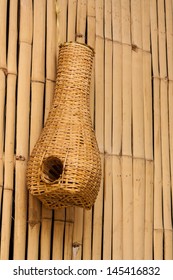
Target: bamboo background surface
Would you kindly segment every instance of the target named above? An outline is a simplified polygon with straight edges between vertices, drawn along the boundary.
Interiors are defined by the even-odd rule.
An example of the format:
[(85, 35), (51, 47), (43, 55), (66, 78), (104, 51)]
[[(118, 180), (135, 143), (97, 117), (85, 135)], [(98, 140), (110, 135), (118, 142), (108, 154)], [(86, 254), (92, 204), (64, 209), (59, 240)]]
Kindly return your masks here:
[[(173, 0), (57, 0), (57, 6), (55, 0), (0, 0), (0, 199), (0, 259), (95, 259), (169, 259), (173, 259), (173, 139)], [(94, 48), (95, 54), (92, 77), (90, 100), (91, 115), (101, 155), (102, 165), (102, 179), (100, 191), (94, 206), (90, 211), (72, 207), (67, 209), (52, 211), (47, 209), (35, 198), (28, 194), (26, 187), (26, 168), (28, 158), (39, 136), (51, 106), (56, 76), (56, 60), (58, 56), (58, 44), (67, 41), (76, 41), (88, 44)]]

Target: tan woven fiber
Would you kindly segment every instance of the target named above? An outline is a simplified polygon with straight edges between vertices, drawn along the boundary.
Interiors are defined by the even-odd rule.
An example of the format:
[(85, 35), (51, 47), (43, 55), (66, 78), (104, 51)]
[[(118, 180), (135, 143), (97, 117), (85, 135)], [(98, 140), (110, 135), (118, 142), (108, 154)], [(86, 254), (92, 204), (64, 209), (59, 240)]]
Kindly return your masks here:
[(31, 194), (38, 197), (47, 208), (54, 209), (71, 206), (77, 206), (90, 209), (96, 199), (99, 190), (101, 177), (101, 163), (99, 151), (91, 121), (89, 103), (89, 96), (91, 77), (92, 64), (94, 55), (94, 51), (86, 45), (74, 42), (70, 42), (60, 46), (57, 70), (57, 78), (53, 103), (44, 128), (33, 150), (28, 163), (27, 172), (27, 186)]

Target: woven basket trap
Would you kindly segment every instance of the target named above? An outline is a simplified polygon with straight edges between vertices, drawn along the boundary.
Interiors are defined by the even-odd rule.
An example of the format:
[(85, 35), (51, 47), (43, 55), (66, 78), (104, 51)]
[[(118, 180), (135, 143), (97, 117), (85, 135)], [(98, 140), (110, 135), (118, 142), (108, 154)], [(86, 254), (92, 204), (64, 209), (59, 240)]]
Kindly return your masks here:
[(31, 194), (39, 198), (47, 208), (54, 209), (71, 206), (77, 206), (90, 209), (96, 199), (99, 190), (101, 177), (101, 163), (99, 151), (91, 121), (89, 103), (89, 97), (91, 77), (92, 66), (94, 54), (93, 50), (88, 46), (84, 44), (70, 42), (60, 46), (58, 60), (56, 85), (55, 90), (53, 103), (45, 125), (39, 138), (32, 152), (28, 162), (27, 173), (27, 186)]

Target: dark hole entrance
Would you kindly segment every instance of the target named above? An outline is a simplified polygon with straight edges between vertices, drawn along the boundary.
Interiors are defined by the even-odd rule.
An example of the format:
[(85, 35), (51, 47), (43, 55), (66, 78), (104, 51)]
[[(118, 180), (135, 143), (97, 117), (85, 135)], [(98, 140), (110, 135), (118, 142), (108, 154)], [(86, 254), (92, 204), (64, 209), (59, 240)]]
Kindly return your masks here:
[(63, 166), (62, 161), (58, 158), (54, 156), (51, 156), (47, 158), (43, 161), (41, 168), (41, 178), (44, 182), (48, 183), (52, 183), (56, 180), (58, 180), (63, 171)]

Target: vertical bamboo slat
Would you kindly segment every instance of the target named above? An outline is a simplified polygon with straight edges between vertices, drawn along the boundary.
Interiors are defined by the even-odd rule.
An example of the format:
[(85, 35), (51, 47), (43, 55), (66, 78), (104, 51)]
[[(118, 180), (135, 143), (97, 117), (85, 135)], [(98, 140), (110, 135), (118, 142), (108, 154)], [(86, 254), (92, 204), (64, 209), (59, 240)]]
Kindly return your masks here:
[(105, 1), (104, 5), (105, 9), (105, 63), (105, 127), (104, 131), (105, 137), (105, 152), (108, 156), (105, 156), (105, 174), (104, 187), (105, 185), (104, 192), (104, 213), (103, 236), (103, 259), (111, 259), (112, 235), (112, 177), (112, 122), (113, 124), (112, 115), (112, 58), (112, 30), (111, 28), (112, 20), (111, 0)]
[[(34, 1), (34, 6), (33, 39), (32, 65), (32, 71), (31, 94), (31, 117), (30, 140), (30, 153), (31, 153), (38, 138), (41, 132), (43, 124), (43, 108), (44, 86), (44, 74), (45, 38), (45, 1)], [(40, 219), (41, 221), (41, 207), (40, 203), (37, 199), (30, 195), (29, 196), (29, 213), (28, 236), (28, 253), (27, 255), (28, 259), (38, 259), (39, 249)], [(42, 13), (40, 18), (39, 13)]]
[[(83, 209), (82, 209), (75, 207), (74, 229), (73, 236), (73, 253), (72, 258), (80, 260), (82, 257), (83, 236), (83, 217), (84, 213)], [(86, 23), (87, 4), (86, 0), (78, 0), (77, 7), (77, 20), (76, 33), (77, 31), (76, 37), (76, 41), (78, 42), (85, 43)]]
[(122, 181), (123, 191), (122, 189), (123, 195), (123, 259), (129, 259), (129, 260), (133, 259), (133, 242), (134, 244), (133, 235), (133, 187), (132, 183), (133, 177), (132, 164), (132, 160), (131, 156), (122, 156)]
[(155, 78), (154, 79), (153, 83), (154, 87), (154, 259), (163, 259), (163, 230), (162, 209), (162, 179), (161, 160), (161, 138), (160, 117), (160, 83), (159, 79)]
[(0, 3), (1, 8), (0, 13), (0, 62), (0, 216), (1, 214), (2, 192), (3, 190), (3, 159), (4, 141), (4, 116), (5, 96), (5, 92), (6, 76), (5, 78), (6, 72), (6, 30), (7, 10), (7, 1), (5, 0), (1, 0)]
[(122, 200), (122, 181), (121, 162), (120, 155), (122, 151), (122, 87), (122, 44), (121, 11), (121, 1), (112, 1), (112, 36), (113, 42), (112, 75), (112, 88), (113, 92), (112, 109), (112, 151), (113, 155), (112, 164), (112, 179), (113, 185), (112, 198), (113, 202), (112, 213), (112, 259), (123, 259), (123, 246), (122, 242), (123, 240), (122, 236), (123, 224), (123, 218), (122, 211), (123, 207)]
[(158, 45), (158, 37), (157, 14), (156, 1), (152, 0), (150, 3), (150, 7), (151, 37), (152, 59), (153, 83), (153, 99), (154, 107), (153, 105), (154, 115), (154, 172), (154, 259), (163, 259), (163, 232), (162, 211), (162, 186), (161, 182), (162, 182), (161, 159), (161, 155), (160, 122), (160, 80), (158, 79), (159, 75)]
[(67, 34), (68, 41), (75, 41), (76, 37), (76, 18), (77, 4), (77, 0), (73, 0), (75, 1), (68, 1), (68, 36)]
[(17, 117), (16, 154), (16, 165), (15, 198), (15, 214), (14, 237), (14, 259), (25, 259), (26, 239), (26, 232), (27, 210), (27, 201), (26, 178), (25, 174), (28, 155), (28, 150), (29, 128), (30, 86), (31, 55), (32, 28), (32, 1), (28, 0), (26, 1), (20, 1), (20, 35), (19, 39), (20, 43), (19, 57), (18, 78), (17, 101)]
[[(95, 53), (96, 51), (95, 60), (95, 77), (96, 81), (95, 88), (95, 129), (96, 137), (101, 154), (105, 153), (104, 152), (104, 47), (103, 24), (103, 18), (104, 12), (103, 7), (103, 0), (99, 1), (96, 1), (96, 46)], [(96, 201), (94, 206), (93, 221), (93, 238), (92, 255), (92, 259), (96, 260), (97, 259), (101, 259), (102, 247), (102, 223), (103, 201), (103, 185), (104, 163), (104, 157), (105, 156), (101, 155), (102, 169), (102, 177), (100, 190)]]
[[(64, 209), (54, 210), (54, 215), (53, 236), (53, 240), (52, 247), (53, 245), (52, 258), (55, 259), (63, 259), (64, 249), (64, 238), (65, 218), (65, 211)], [(58, 45), (65, 42), (67, 37), (67, 9), (68, 5), (67, 0), (63, 1), (62, 0), (58, 0), (57, 3), (58, 14), (56, 15), (57, 17), (57, 27), (56, 25), (57, 31), (57, 36), (56, 40), (57, 54), (58, 52)], [(49, 211), (50, 215), (51, 211)]]
[[(92, 256), (92, 220), (93, 208), (90, 210), (84, 210), (84, 218), (83, 239), (83, 253), (82, 258), (85, 260), (90, 260)], [(95, 42), (96, 14), (95, 1), (93, 0), (89, 0), (87, 3), (87, 44), (90, 45), (95, 51)], [(93, 62), (92, 74), (90, 92), (90, 108), (92, 123), (94, 126), (94, 116), (95, 96), (95, 77), (94, 73), (95, 73), (94, 63)]]
[(159, 40), (159, 66), (161, 82), (160, 83), (160, 95), (161, 121), (160, 119), (161, 125), (161, 141), (162, 163), (162, 174), (163, 196), (163, 214), (164, 236), (164, 259), (172, 259), (172, 227), (171, 200), (170, 193), (171, 195), (170, 176), (170, 168), (169, 153), (168, 118), (168, 95), (167, 90), (168, 86), (167, 77), (167, 62), (166, 43), (166, 39), (165, 16), (165, 6), (163, 0), (158, 0), (158, 24), (159, 32), (158, 36)]
[(12, 220), (13, 198), (14, 182), (14, 146), (15, 124), (15, 115), (16, 93), (17, 66), (17, 55), (16, 57), (17, 51), (17, 15), (18, 1), (16, 0), (10, 3), (10, 9), (9, 33), (8, 37), (9, 39), (8, 48), (8, 54), (7, 65), (8, 69), (7, 84), (7, 90), (6, 113), (6, 125), (5, 156), (4, 189), (3, 198), (2, 219), (1, 232), (1, 259), (9, 259), (10, 245), (11, 228)]

